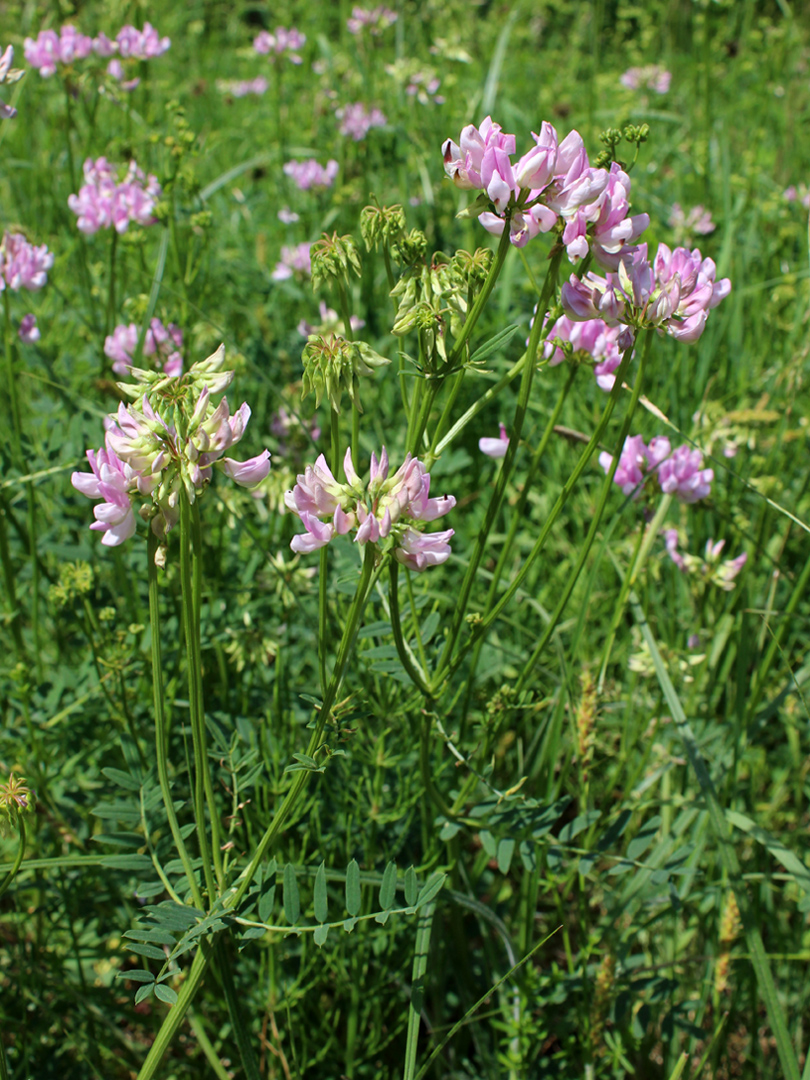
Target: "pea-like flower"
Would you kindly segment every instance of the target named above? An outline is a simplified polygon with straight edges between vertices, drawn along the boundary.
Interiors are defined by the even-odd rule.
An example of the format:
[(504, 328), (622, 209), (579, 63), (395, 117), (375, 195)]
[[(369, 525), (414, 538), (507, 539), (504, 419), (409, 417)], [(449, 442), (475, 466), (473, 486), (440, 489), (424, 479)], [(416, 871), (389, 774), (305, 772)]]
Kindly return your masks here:
[(47, 283), (47, 272), (53, 266), (54, 256), (45, 245), (35, 245), (30, 243), (23, 234), (6, 232), (0, 243), (0, 292), (6, 287), (16, 292), (23, 288), (29, 291), (37, 291)]
[[(651, 484), (665, 494), (671, 494), (684, 503), (693, 503), (707, 497), (710, 493), (714, 473), (711, 468), (703, 469), (703, 457), (700, 450), (684, 445), (673, 451), (668, 437), (656, 436), (646, 445), (641, 436), (633, 436), (626, 439), (614, 476), (614, 482), (621, 487), (624, 494), (638, 498), (642, 486)], [(614, 458), (607, 452), (602, 452), (598, 461), (607, 474)]]
[(131, 223), (147, 226), (155, 223), (154, 210), (162, 192), (156, 176), (146, 175), (132, 160), (121, 182), (117, 180), (118, 169), (110, 164), (104, 156), (95, 160), (89, 158), (84, 162), (83, 171), (85, 181), (78, 194), (71, 194), (68, 198), (68, 205), (77, 217), (78, 229), (87, 234), (93, 234), (100, 229), (114, 227), (118, 233), (125, 233)]
[(402, 466), (390, 478), (388, 453), (384, 448), (379, 459), (372, 453), (369, 480), (364, 483), (355, 471), (350, 448), (346, 453), (343, 464), (346, 482), (342, 484), (335, 478), (322, 455), (298, 477), (295, 487), (285, 495), (285, 505), (301, 519), (306, 531), (292, 538), (291, 549), (298, 553), (309, 553), (327, 545), (336, 536), (354, 532), (354, 542), (362, 544), (386, 541), (398, 560), (416, 570), (443, 563), (450, 555), (449, 540), (454, 530), (426, 535), (413, 526), (418, 522), (430, 522), (448, 513), (457, 502), (453, 496), (430, 497), (430, 475), (420, 461), (408, 454)]

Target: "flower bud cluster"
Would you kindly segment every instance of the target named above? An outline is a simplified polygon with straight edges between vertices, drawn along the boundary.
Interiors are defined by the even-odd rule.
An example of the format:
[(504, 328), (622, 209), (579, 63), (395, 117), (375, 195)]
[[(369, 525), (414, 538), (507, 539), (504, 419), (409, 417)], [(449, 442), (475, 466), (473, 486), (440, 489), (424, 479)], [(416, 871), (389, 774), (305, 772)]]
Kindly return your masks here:
[(389, 246), (404, 234), (405, 226), (405, 215), (401, 205), (397, 204), (389, 207), (376, 205), (367, 205), (360, 213), (360, 228), (362, 237), (367, 250), (376, 250), (379, 243)]
[(677, 528), (664, 531), (665, 544), (668, 555), (678, 568), (687, 573), (697, 574), (705, 581), (713, 584), (725, 591), (732, 591), (735, 587), (735, 580), (747, 561), (747, 553), (743, 553), (735, 558), (721, 561), (721, 554), (725, 545), (725, 539), (715, 543), (711, 537), (706, 544), (704, 558), (687, 554), (681, 554), (678, 550), (679, 538)]
[(161, 187), (154, 175), (146, 176), (133, 160), (129, 165), (122, 181), (117, 180), (117, 168), (111, 165), (104, 156), (94, 161), (90, 157), (84, 162), (83, 171), (85, 181), (78, 194), (71, 194), (68, 198), (68, 206), (78, 217), (78, 229), (87, 234), (95, 234), (99, 229), (113, 227), (120, 234), (126, 232), (131, 222), (146, 226), (155, 224), (154, 210), (161, 193)]
[(731, 291), (730, 279), (716, 280), (716, 265), (712, 259), (702, 257), (699, 249), (676, 248), (673, 252), (661, 242), (652, 265), (647, 258), (647, 244), (638, 245), (622, 256), (617, 273), (609, 273), (603, 278), (589, 271), (581, 280), (574, 275), (561, 288), (561, 303), (567, 314), (577, 322), (600, 318), (610, 325), (623, 324), (638, 328), (654, 327), (679, 340), (690, 342), (701, 337), (710, 310), (717, 306)]
[(613, 269), (629, 243), (637, 238), (650, 222), (646, 213), (628, 218), (630, 179), (615, 161), (608, 170), (591, 166), (581, 136), (574, 130), (560, 142), (553, 126), (544, 120), (539, 134), (532, 133), (536, 146), (513, 163), (511, 158), (516, 152), (516, 136), (503, 133), (500, 126), (487, 117), (478, 129), (472, 124), (462, 130), (458, 144), (448, 139), (443, 146), (445, 172), (459, 188), (482, 190), (482, 195), (472, 210), (490, 233), (500, 236), (508, 225), (511, 243), (521, 248), (540, 232), (547, 232), (561, 221), (563, 225), (563, 241), (573, 262), (592, 251), (598, 262)]
[[(13, 84), (23, 76), (24, 72), (20, 69), (15, 69), (11, 67), (14, 55), (14, 48), (9, 44), (0, 56), (0, 86)], [(16, 116), (17, 110), (0, 99), (0, 119), (10, 119)]]
[(310, 335), (302, 355), (304, 371), (302, 383), (302, 398), (314, 392), (317, 408), (325, 394), (335, 412), (339, 412), (343, 391), (347, 391), (358, 408), (362, 412), (359, 397), (359, 378), (371, 374), (376, 368), (389, 364), (390, 360), (375, 351), (366, 342), (356, 342), (334, 333)]
[[(163, 373), (168, 376), (176, 377), (182, 374), (183, 363), (180, 351), (183, 343), (183, 335), (179, 327), (172, 323), (167, 328), (156, 316), (151, 321), (144, 338), (143, 355), (147, 357), (156, 356), (161, 364)], [(134, 354), (140, 334), (140, 327), (133, 322), (128, 325), (121, 324), (115, 327), (113, 333), (105, 338), (104, 354), (113, 360), (112, 371), (124, 377), (132, 367)]]
[(279, 27), (272, 33), (262, 30), (253, 41), (255, 51), (262, 55), (275, 54), (276, 58), (286, 54), (288, 60), (297, 65), (302, 64), (302, 58), (297, 51), (303, 47), (306, 42), (306, 36), (298, 31), (295, 27), (288, 28)]
[(33, 793), (25, 784), (23, 777), (16, 778), (12, 772), (5, 783), (0, 784), (0, 836), (4, 836), (18, 829), (18, 821), (21, 814), (25, 813), (29, 814), (34, 811), (35, 800)]
[(352, 237), (348, 234), (341, 237), (335, 232), (331, 237), (325, 233), (311, 245), (310, 252), (312, 263), (312, 279), (313, 289), (317, 289), (330, 279), (342, 279), (348, 283), (350, 272), (359, 277), (362, 269), (359, 255)]
[[(642, 485), (647, 485), (653, 479), (662, 493), (676, 496), (683, 503), (694, 503), (708, 496), (714, 475), (712, 468), (703, 469), (703, 453), (684, 444), (673, 451), (669, 439), (665, 437), (655, 437), (646, 445), (640, 435), (627, 438), (614, 475), (614, 482), (621, 487), (624, 494), (638, 497)], [(614, 460), (611, 454), (602, 452), (598, 461), (607, 474)]]
[[(36, 39), (28, 37), (24, 40), (25, 59), (32, 66), (38, 69), (42, 77), (49, 77), (57, 71), (57, 64), (68, 65), (93, 53), (103, 58), (114, 57), (108, 69), (109, 74), (120, 80), (123, 76), (123, 68), (119, 59), (146, 60), (160, 56), (170, 48), (171, 43), (168, 37), (161, 37), (150, 23), (146, 22), (142, 31), (126, 24), (119, 32), (113, 41), (102, 32), (94, 39), (82, 34), (71, 25), (64, 25), (58, 33), (51, 29), (40, 31)], [(136, 79), (127, 89), (131, 88), (138, 83)]]
[(37, 291), (47, 283), (47, 271), (53, 266), (54, 256), (45, 245), (36, 246), (30, 243), (23, 234), (6, 232), (0, 243), (0, 292), (7, 286), (13, 291), (18, 291), (23, 288), (30, 291)]
[(192, 504), (210, 482), (215, 463), (236, 483), (249, 488), (263, 481), (270, 469), (268, 450), (243, 463), (222, 455), (241, 440), (250, 417), (250, 407), (245, 403), (231, 416), (225, 397), (215, 407), (210, 398), (228, 387), (234, 372), (223, 370), (224, 346), (211, 356), (192, 366), (185, 375), (174, 377), (133, 368), (130, 373), (137, 379), (137, 385), (119, 384), (122, 390), (139, 400), (106, 418), (105, 446), (97, 452), (86, 452), (92, 473), (72, 473), (72, 485), (86, 497), (103, 500), (94, 507), (95, 522), (89, 528), (103, 533), (102, 544), (116, 547), (134, 534), (136, 525), (133, 498), (150, 496), (152, 505), (141, 514), (151, 519), (152, 532), (162, 539), (178, 520), (181, 489)]
[(372, 453), (369, 480), (365, 484), (355, 472), (350, 448), (343, 461), (346, 483), (341, 485), (333, 475), (322, 455), (298, 477), (295, 487), (285, 495), (285, 505), (300, 518), (306, 531), (292, 538), (291, 548), (298, 553), (309, 553), (327, 545), (336, 536), (354, 533), (354, 542), (361, 544), (388, 541), (397, 560), (413, 570), (419, 571), (446, 561), (450, 553), (449, 541), (454, 530), (427, 534), (414, 527), (416, 523), (426, 523), (442, 517), (452, 509), (456, 501), (452, 496), (430, 497), (430, 477), (420, 461), (408, 454), (402, 466), (390, 478), (388, 456), (384, 447), (379, 460)]
[(459, 268), (463, 263), (434, 261), (431, 265), (420, 261), (407, 269), (395, 286), (390, 295), (399, 302), (391, 333), (400, 336), (415, 330), (419, 333), (426, 370), (439, 373), (448, 361), (447, 329), (455, 338), (459, 335), (466, 312), (469, 281)]

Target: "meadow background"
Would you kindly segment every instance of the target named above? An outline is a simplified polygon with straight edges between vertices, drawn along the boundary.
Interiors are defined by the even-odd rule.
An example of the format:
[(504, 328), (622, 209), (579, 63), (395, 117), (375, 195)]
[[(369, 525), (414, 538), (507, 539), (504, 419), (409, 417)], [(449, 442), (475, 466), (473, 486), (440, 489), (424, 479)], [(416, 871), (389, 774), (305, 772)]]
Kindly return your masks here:
[[(810, 911), (807, 667), (810, 494), (807, 449), (810, 14), (801, 3), (608, 0), (507, 3), (390, 0), (395, 21), (350, 32), (351, 5), (194, 2), (177, 5), (0, 1), (0, 49), (11, 43), (24, 78), (0, 89), (19, 114), (0, 123), (0, 225), (53, 252), (47, 284), (36, 292), (7, 288), (0, 494), (4, 579), (0, 666), (0, 784), (13, 772), (36, 794), (23, 864), (0, 900), (0, 1034), (9, 1078), (135, 1078), (185, 976), (189, 955), (179, 958), (160, 994), (141, 994), (171, 946), (143, 930), (146, 909), (166, 898), (154, 861), (174, 880), (153, 772), (153, 711), (145, 530), (119, 548), (100, 547), (88, 503), (69, 483), (121, 396), (103, 342), (114, 326), (157, 318), (180, 327), (186, 366), (225, 345), (232, 403), (250, 402), (247, 452), (272, 451), (270, 476), (254, 493), (217, 482), (203, 501), (202, 665), (212, 766), (233, 866), (254, 850), (303, 750), (319, 684), (318, 557), (291, 554), (298, 519), (283, 510), (283, 494), (327, 443), (328, 409), (301, 395), (303, 322), (318, 324), (320, 300), (337, 309), (338, 295), (299, 269), (279, 275), (283, 247), (353, 233), (363, 265), (348, 294), (364, 340), (395, 363), (364, 381), (359, 461), (384, 445), (398, 462), (406, 446), (392, 306), (383, 255), (365, 251), (358, 227), (363, 206), (399, 204), (432, 253), (496, 246), (477, 222), (455, 217), (472, 199), (444, 178), (441, 143), (490, 114), (525, 147), (542, 120), (582, 133), (593, 161), (603, 129), (650, 124), (633, 173), (633, 211), (650, 213), (647, 243), (698, 244), (733, 286), (696, 344), (656, 339), (632, 432), (694, 441), (716, 473), (708, 500), (669, 507), (667, 522), (696, 557), (711, 538), (748, 561), (730, 590), (679, 570), (656, 539), (628, 597), (621, 590), (644, 526), (640, 505), (615, 489), (575, 591), (541, 656), (528, 661), (578, 557), (604, 476), (594, 457), (516, 600), (485, 638), (474, 679), (458, 679), (428, 708), (396, 655), (385, 587), (371, 598), (332, 720), (329, 759), (308, 785), (251, 894), (264, 928), (217, 927), (227, 963), (210, 970), (156, 1072), (158, 1077), (413, 1078), (443, 1042), (427, 1077), (808, 1078)], [(413, 580), (412, 621), (430, 663), (439, 651), (498, 465), (477, 446), (514, 413), (517, 382), (508, 384), (433, 464), (433, 491), (455, 494), (453, 557)], [(451, 414), (459, 417), (520, 358), (550, 247), (544, 236), (510, 253), (472, 344), (518, 326), (460, 386)], [(23, 39), (68, 23), (90, 36), (149, 21), (172, 42), (164, 54), (132, 66), (141, 83), (128, 92), (92, 57), (44, 78), (24, 60)], [(104, 156), (156, 175), (163, 189), (155, 225), (82, 235), (68, 206), (86, 158)], [(584, 366), (565, 400), (514, 537), (515, 561), (527, 554), (606, 399)], [(178, 565), (171, 548), (161, 584), (163, 664), (177, 799), (187, 797), (190, 743)], [(335, 649), (358, 574), (354, 549), (332, 545), (326, 643)], [(569, 366), (538, 368), (523, 437), (534, 447), (555, 406)], [(517, 465), (478, 574), (481, 606), (526, 475), (527, 455)], [(255, 51), (253, 38), (282, 24), (305, 35), (299, 63)], [(338, 163), (332, 184), (301, 191), (282, 166), (308, 158)], [(360, 138), (341, 133), (338, 112), (358, 102), (385, 115)], [(655, 64), (672, 74), (667, 93), (619, 82), (629, 68)], [(321, 942), (283, 929), (324, 923), (324, 902), (333, 920), (369, 915)], [(705, 207), (716, 228), (698, 237), (672, 210)], [(755, 928), (777, 991), (771, 1000), (751, 953)], [(14, 829), (0, 843), (0, 876), (9, 870), (19, 846)], [(32, 312), (42, 337), (23, 343), (18, 326)], [(416, 906), (413, 890), (441, 880), (442, 890)], [(264, 93), (240, 95), (239, 80), (267, 79)], [(708, 791), (690, 750), (707, 763), (716, 795)], [(402, 913), (391, 916), (391, 862)], [(23, 435), (15, 445), (11, 379)], [(225, 1003), (234, 987), (243, 1031)], [(240, 1059), (241, 1039), (253, 1045), (254, 1061)]]

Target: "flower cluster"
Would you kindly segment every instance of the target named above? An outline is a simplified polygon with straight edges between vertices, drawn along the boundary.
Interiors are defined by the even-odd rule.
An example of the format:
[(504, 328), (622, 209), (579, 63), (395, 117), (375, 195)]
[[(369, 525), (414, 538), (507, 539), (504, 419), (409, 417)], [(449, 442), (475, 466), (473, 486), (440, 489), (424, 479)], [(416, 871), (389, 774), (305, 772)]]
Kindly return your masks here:
[(445, 173), (462, 189), (480, 189), (483, 194), (469, 213), (477, 213), (481, 223), (491, 234), (500, 236), (508, 223), (511, 243), (520, 248), (539, 233), (551, 230), (561, 218), (564, 225), (563, 241), (573, 262), (592, 251), (595, 259), (607, 267), (615, 268), (628, 247), (650, 223), (646, 213), (628, 218), (630, 177), (614, 162), (609, 170), (591, 167), (581, 135), (574, 130), (560, 142), (554, 126), (544, 121), (539, 134), (532, 133), (536, 145), (513, 164), (511, 157), (516, 151), (516, 136), (507, 134), (487, 116), (479, 129), (470, 124), (462, 130), (458, 144), (448, 139), (443, 145)]
[(659, 65), (648, 65), (643, 67), (633, 67), (629, 69), (620, 76), (619, 83), (629, 89), (647, 89), (662, 95), (668, 93), (671, 82), (672, 74)]
[(564, 315), (555, 321), (548, 331), (543, 346), (543, 354), (551, 367), (559, 364), (566, 358), (562, 345), (568, 344), (574, 357), (586, 356), (595, 362), (594, 371), (598, 387), (608, 393), (614, 385), (614, 373), (620, 364), (623, 350), (632, 345), (633, 335), (629, 328), (616, 326), (610, 327), (602, 319), (594, 319), (584, 322), (576, 322)]
[(783, 197), (785, 201), (792, 202), (799, 201), (804, 208), (810, 209), (810, 189), (804, 184), (800, 184), (799, 186), (791, 185), (783, 191)]
[[(150, 357), (156, 355), (162, 366), (163, 373), (173, 378), (182, 374), (183, 363), (180, 351), (183, 343), (182, 331), (173, 323), (167, 327), (155, 316), (146, 332), (143, 345), (143, 356)], [(104, 351), (106, 356), (113, 360), (112, 371), (119, 375), (126, 376), (132, 367), (134, 354), (140, 334), (140, 327), (134, 323), (127, 325), (119, 325), (115, 327), (113, 333), (105, 338)]]
[(680, 240), (693, 234), (705, 235), (715, 231), (716, 225), (712, 220), (710, 212), (700, 205), (694, 207), (686, 214), (678, 203), (673, 203), (668, 223)]
[[(53, 30), (41, 30), (36, 39), (26, 38), (24, 44), (26, 61), (39, 70), (41, 77), (49, 77), (57, 71), (57, 64), (70, 64), (75, 60), (83, 59), (93, 53), (103, 58), (114, 57), (107, 70), (116, 79), (123, 80), (123, 67), (117, 57), (134, 60), (146, 60), (160, 56), (170, 48), (171, 43), (168, 37), (161, 37), (150, 23), (146, 22), (142, 31), (130, 25), (125, 25), (112, 40), (102, 32), (94, 39), (77, 31), (72, 25), (64, 25), (58, 34)], [(136, 78), (125, 88), (130, 89), (139, 82)]]
[(716, 280), (716, 267), (713, 260), (702, 257), (698, 249), (675, 248), (673, 252), (662, 242), (652, 264), (647, 260), (647, 244), (637, 245), (621, 258), (617, 273), (608, 273), (604, 279), (590, 271), (580, 280), (574, 275), (562, 286), (561, 301), (566, 313), (577, 322), (600, 318), (610, 325), (621, 323), (635, 327), (655, 327), (680, 340), (691, 342), (701, 337), (710, 310), (717, 306), (732, 291), (729, 279)]
[(430, 477), (420, 461), (408, 454), (402, 466), (390, 478), (388, 456), (384, 447), (379, 460), (372, 453), (369, 480), (365, 484), (355, 472), (350, 449), (346, 453), (343, 464), (347, 482), (341, 485), (334, 477), (322, 455), (298, 477), (295, 487), (285, 495), (286, 506), (300, 518), (306, 531), (292, 538), (291, 548), (298, 553), (309, 553), (328, 544), (336, 536), (354, 532), (354, 542), (361, 544), (390, 540), (396, 559), (411, 569), (419, 571), (446, 561), (450, 553), (449, 541), (454, 530), (426, 534), (413, 527), (415, 523), (433, 521), (449, 512), (457, 501), (451, 496), (430, 498)]
[(22, 234), (6, 232), (0, 243), (0, 291), (7, 287), (16, 292), (23, 288), (30, 291), (37, 291), (47, 283), (47, 271), (53, 266), (54, 256), (45, 245), (33, 245)]
[(152, 532), (162, 539), (178, 520), (181, 490), (192, 504), (209, 484), (215, 463), (240, 486), (252, 487), (261, 482), (270, 471), (268, 450), (243, 463), (222, 455), (241, 440), (250, 417), (250, 407), (245, 403), (231, 416), (225, 397), (215, 407), (210, 398), (228, 387), (234, 372), (223, 371), (224, 345), (215, 354), (192, 366), (186, 374), (175, 379), (131, 368), (139, 382), (135, 388), (120, 383), (122, 390), (139, 395), (136, 405), (120, 405), (117, 413), (107, 417), (105, 444), (100, 450), (86, 452), (92, 473), (72, 473), (72, 484), (81, 494), (102, 501), (94, 507), (95, 522), (89, 528), (103, 533), (102, 545), (117, 546), (134, 534), (136, 525), (133, 498), (150, 497), (152, 503), (140, 512), (151, 521)]
[(253, 41), (255, 51), (263, 55), (274, 54), (279, 57), (287, 53), (287, 58), (293, 63), (299, 66), (302, 62), (302, 58), (297, 51), (303, 47), (306, 42), (306, 36), (293, 27), (289, 28), (278, 27), (273, 34), (262, 30)]
[[(656, 480), (662, 493), (673, 495), (684, 503), (694, 503), (708, 496), (714, 475), (712, 468), (703, 469), (703, 453), (684, 444), (673, 451), (669, 439), (665, 437), (654, 437), (647, 446), (641, 436), (633, 436), (626, 439), (614, 476), (614, 482), (621, 487), (624, 494), (637, 497), (643, 484), (650, 479)], [(607, 474), (610, 469), (614, 458), (607, 452), (602, 452), (598, 461)]]
[(315, 158), (302, 161), (289, 161), (283, 167), (283, 172), (290, 177), (300, 190), (308, 190), (314, 187), (328, 188), (333, 184), (338, 172), (338, 162), (331, 158), (324, 168)]
[(336, 116), (340, 122), (339, 129), (341, 134), (351, 138), (355, 141), (360, 141), (366, 137), (368, 131), (375, 127), (384, 127), (388, 121), (385, 115), (379, 108), (372, 108), (369, 112), (362, 103), (353, 103), (341, 108), (336, 111)]
[(353, 7), (351, 16), (347, 21), (347, 28), (352, 34), (357, 35), (368, 29), (372, 35), (376, 36), (397, 21), (397, 13), (381, 5), (370, 9), (364, 9), (358, 6)]
[(114, 227), (119, 234), (126, 232), (131, 222), (147, 226), (155, 223), (154, 211), (162, 189), (154, 174), (146, 176), (133, 160), (129, 165), (122, 181), (117, 181), (117, 169), (108, 162), (104, 156), (94, 161), (90, 157), (84, 162), (83, 171), (85, 181), (78, 194), (71, 194), (68, 198), (68, 207), (78, 216), (78, 228), (84, 233), (92, 234), (103, 228)]
[(405, 92), (408, 96), (415, 97), (423, 105), (434, 104), (444, 104), (445, 98), (438, 93), (442, 81), (434, 75), (417, 71), (410, 78), (405, 88)]
[(281, 252), (281, 258), (271, 275), (272, 279), (278, 281), (287, 280), (295, 274), (311, 275), (311, 267), (310, 244), (305, 242), (296, 246), (282, 245)]
[[(11, 68), (13, 60), (14, 52), (13, 47), (9, 44), (0, 56), (0, 86), (5, 85), (10, 85), (20, 79), (24, 73), (23, 70)], [(0, 99), (0, 119), (10, 119), (16, 116), (17, 110)]]
[(665, 544), (668, 555), (678, 568), (687, 573), (698, 573), (703, 580), (714, 584), (725, 591), (732, 591), (735, 586), (735, 579), (747, 561), (747, 553), (743, 553), (734, 559), (721, 561), (720, 557), (726, 542), (722, 540), (715, 543), (711, 538), (707, 541), (704, 558), (687, 554), (681, 554), (678, 550), (679, 538), (677, 528), (664, 531)]
[(33, 813), (35, 801), (33, 792), (26, 786), (24, 777), (16, 778), (12, 772), (7, 781), (0, 785), (0, 836), (4, 836), (19, 828), (19, 818), (22, 813)]
[(32, 313), (28, 313), (21, 319), (18, 332), (19, 339), (25, 344), (33, 344), (40, 340), (41, 334), (37, 324), (36, 318)]
[(261, 75), (251, 80), (218, 80), (215, 85), (220, 92), (229, 94), (235, 98), (239, 98), (251, 95), (262, 96), (267, 90), (269, 85), (267, 79)]

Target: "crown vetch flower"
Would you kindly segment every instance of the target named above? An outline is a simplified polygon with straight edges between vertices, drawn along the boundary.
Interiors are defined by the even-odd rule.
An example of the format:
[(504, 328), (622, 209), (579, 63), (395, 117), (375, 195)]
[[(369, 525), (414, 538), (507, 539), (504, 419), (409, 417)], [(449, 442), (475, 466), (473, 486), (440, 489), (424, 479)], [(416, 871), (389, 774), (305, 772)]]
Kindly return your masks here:
[(293, 27), (289, 28), (278, 27), (273, 33), (266, 31), (261, 31), (254, 40), (254, 50), (263, 55), (272, 53), (279, 57), (285, 54), (292, 63), (298, 65), (302, 64), (302, 58), (297, 51), (303, 47), (306, 42), (306, 36)]
[(397, 13), (381, 5), (370, 9), (364, 9), (358, 6), (352, 7), (352, 15), (347, 21), (347, 27), (350, 33), (357, 35), (367, 27), (372, 35), (377, 36), (385, 29), (397, 21)]
[[(162, 369), (165, 375), (176, 376), (181, 375), (183, 364), (181, 350), (183, 342), (182, 330), (171, 322), (166, 328), (159, 318), (153, 317), (144, 337), (143, 356), (150, 357), (156, 355), (162, 363)], [(134, 323), (127, 325), (118, 325), (114, 328), (113, 333), (105, 338), (104, 354), (114, 361), (112, 369), (116, 374), (125, 376), (131, 368), (141, 329)]]
[(181, 488), (192, 503), (209, 484), (215, 464), (240, 486), (254, 487), (268, 475), (270, 464), (268, 450), (242, 463), (222, 455), (241, 440), (250, 417), (250, 408), (245, 402), (232, 416), (225, 397), (215, 407), (210, 396), (226, 388), (234, 373), (223, 371), (224, 349), (221, 345), (217, 352), (178, 377), (132, 368), (137, 385), (119, 384), (122, 390), (139, 399), (128, 407), (121, 403), (117, 413), (107, 418), (105, 447), (97, 453), (87, 452), (92, 474), (74, 473), (72, 479), (73, 485), (86, 496), (105, 500), (94, 511), (97, 523), (90, 527), (105, 532), (102, 542), (111, 546), (124, 542), (136, 529), (132, 500), (136, 495), (151, 496), (152, 506), (145, 511), (154, 533), (162, 539), (178, 520)]
[(30, 243), (23, 234), (6, 232), (0, 243), (0, 292), (6, 285), (13, 291), (18, 291), (22, 288), (32, 291), (37, 291), (47, 283), (47, 272), (53, 266), (54, 256), (45, 245), (36, 246)]
[[(614, 476), (614, 482), (620, 486), (624, 494), (638, 497), (642, 483), (646, 486), (652, 482), (663, 494), (672, 494), (684, 503), (693, 503), (708, 496), (714, 476), (713, 469), (704, 469), (702, 452), (685, 444), (673, 451), (669, 439), (661, 436), (654, 437), (647, 446), (640, 435), (626, 438)], [(609, 452), (601, 452), (598, 461), (607, 474), (614, 459)]]
[(27, 62), (33, 67), (38, 69), (42, 77), (50, 77), (56, 72), (57, 64), (69, 64), (76, 60), (83, 59), (89, 55), (93, 48), (93, 39), (80, 33), (70, 24), (62, 26), (59, 35), (52, 29), (40, 31), (36, 39), (26, 37), (24, 41), (24, 55)]
[(84, 162), (83, 171), (85, 182), (78, 194), (71, 194), (68, 198), (68, 206), (77, 216), (79, 230), (91, 235), (102, 228), (114, 227), (118, 233), (126, 232), (131, 222), (147, 226), (155, 223), (154, 210), (162, 189), (154, 175), (147, 175), (132, 161), (129, 165), (123, 181), (117, 182), (116, 171), (104, 156), (94, 160), (89, 158)]
[(331, 187), (338, 173), (338, 162), (331, 158), (324, 167), (315, 159), (309, 159), (304, 161), (289, 161), (283, 167), (283, 172), (290, 177), (300, 190), (308, 190), (314, 187)]
[(22, 318), (18, 331), (18, 335), (21, 341), (26, 344), (33, 344), (40, 340), (41, 335), (37, 323), (36, 317), (31, 312)]
[[(9, 44), (0, 56), (0, 86), (12, 84), (20, 79), (25, 73), (21, 70), (12, 68), (14, 53), (13, 47)], [(0, 99), (0, 119), (11, 119), (17, 115), (17, 110)]]
[(387, 122), (386, 116), (380, 109), (375, 107), (368, 111), (362, 103), (358, 102), (344, 106), (336, 111), (336, 116), (340, 122), (339, 129), (341, 134), (350, 137), (355, 141), (360, 141), (365, 138), (369, 131), (375, 127), (384, 127)]
[(285, 505), (300, 518), (306, 531), (292, 539), (291, 548), (298, 553), (308, 553), (326, 545), (336, 536), (355, 532), (354, 542), (362, 544), (389, 540), (398, 560), (418, 571), (445, 561), (450, 551), (447, 543), (453, 531), (425, 535), (413, 527), (415, 522), (430, 522), (449, 513), (456, 501), (452, 496), (430, 497), (430, 475), (420, 461), (409, 454), (400, 468), (390, 478), (388, 452), (384, 448), (379, 459), (372, 453), (369, 480), (364, 484), (354, 469), (350, 448), (344, 458), (345, 485), (336, 480), (322, 455), (298, 477), (295, 487), (285, 495)]
[(311, 260), (310, 251), (311, 244), (304, 242), (296, 246), (282, 245), (280, 261), (276, 265), (271, 275), (272, 280), (280, 281), (290, 279), (294, 274), (311, 275)]
[(490, 457), (497, 459), (502, 458), (506, 455), (509, 444), (509, 439), (505, 425), (500, 422), (499, 429), (499, 438), (485, 437), (479, 438), (479, 448), (481, 452)]

